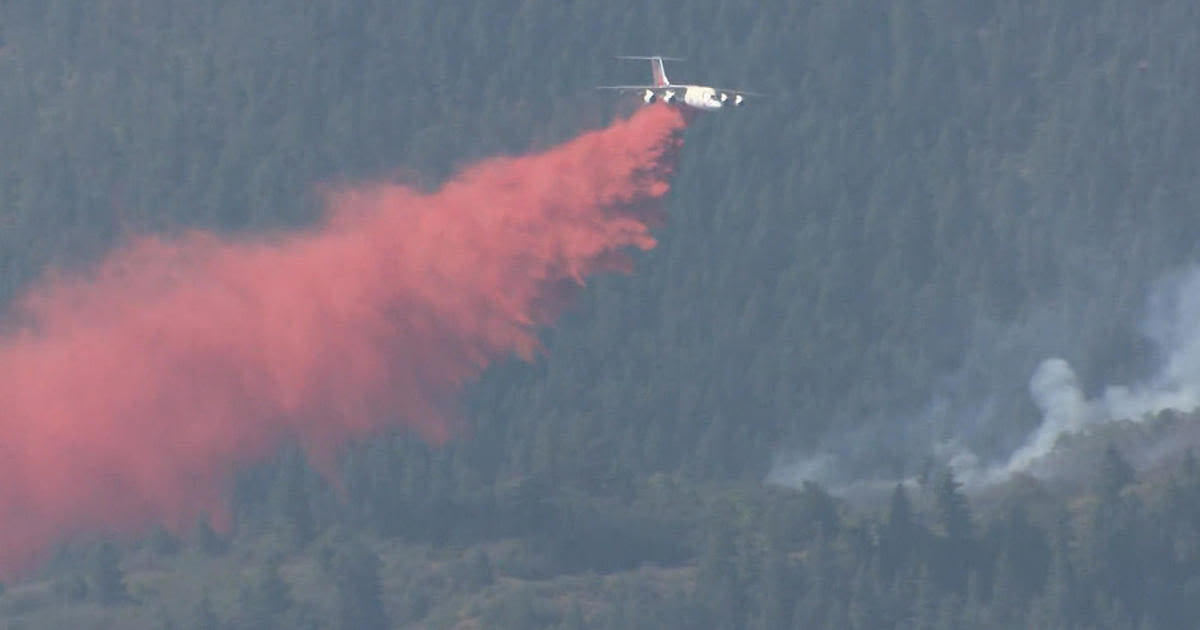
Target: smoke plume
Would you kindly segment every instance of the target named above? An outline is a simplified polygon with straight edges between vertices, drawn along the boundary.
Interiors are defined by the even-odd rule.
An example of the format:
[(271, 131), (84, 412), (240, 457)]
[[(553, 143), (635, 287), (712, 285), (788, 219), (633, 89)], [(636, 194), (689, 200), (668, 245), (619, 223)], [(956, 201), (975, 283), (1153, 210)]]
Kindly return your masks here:
[[(956, 439), (938, 442), (927, 438), (928, 431), (914, 430), (915, 435), (935, 444), (930, 456), (953, 469), (968, 489), (979, 489), (1007, 481), (1017, 472), (1048, 479), (1072, 474), (1072, 458), (1054, 450), (1063, 436), (1083, 433), (1115, 421), (1143, 422), (1167, 410), (1191, 414), (1200, 408), (1200, 266), (1195, 266), (1164, 276), (1150, 289), (1139, 331), (1152, 348), (1156, 367), (1142, 380), (1126, 385), (1109, 385), (1090, 398), (1070, 362), (1060, 357), (1047, 357), (1037, 364), (1028, 380), (1028, 394), (1041, 416), (1041, 422), (1008, 456), (990, 461)], [(886, 498), (896, 482), (915, 482), (917, 477), (862, 477), (846, 471), (862, 461), (838, 457), (838, 449), (828, 448), (816, 456), (789, 458), (777, 464), (766, 481), (796, 487), (807, 479), (829, 485), (839, 494), (873, 499)], [(1025, 321), (1000, 338), (1004, 343), (988, 343), (981, 346), (1002, 365), (1021, 364), (1000, 355), (996, 348), (1016, 348), (1027, 355), (1031, 341), (1053, 346), (1054, 340), (1047, 330), (1063, 334), (1063, 324), (1042, 316)], [(1134, 464), (1148, 467), (1200, 445), (1200, 434), (1187, 428), (1165, 431), (1153, 444), (1140, 446), (1137, 452), (1128, 453)], [(947, 405), (948, 411), (933, 410), (958, 420), (970, 413), (962, 404)], [(876, 445), (864, 431), (844, 439), (847, 443), (860, 442)], [(903, 441), (904, 434), (894, 431), (884, 434), (894, 441)], [(1047, 309), (1066, 312), (1068, 318), (1074, 316), (1066, 309)], [(966, 389), (958, 380), (955, 385)]]
[(1190, 412), (1200, 407), (1200, 266), (1168, 275), (1159, 282), (1148, 299), (1143, 331), (1162, 359), (1158, 372), (1143, 382), (1132, 385), (1111, 385), (1102, 394), (1091, 399), (1086, 398), (1070, 365), (1060, 357), (1044, 360), (1031, 380), (1030, 390), (1043, 414), (1042, 424), (1003, 466), (993, 469), (989, 476), (994, 478), (1035, 468), (1038, 460), (1049, 454), (1060, 436), (1079, 431), (1090, 425), (1117, 420), (1141, 421), (1163, 410)]
[(550, 323), (569, 295), (591, 273), (628, 270), (627, 248), (653, 248), (650, 228), (667, 186), (685, 122), (679, 110), (659, 105), (540, 154), (484, 161), (462, 172), (434, 193), (422, 193), (391, 181), (345, 186), (326, 191), (327, 216), (318, 228), (266, 238), (233, 240), (196, 232), (177, 239), (137, 237), (86, 274), (52, 274), (13, 305), (0, 340), (0, 573), (22, 570), (60, 535), (96, 529), (128, 533), (158, 522), (178, 527), (205, 512), (221, 514), (225, 487), (233, 466), (264, 456), (291, 439), (299, 442), (319, 461), (329, 462), (343, 440), (400, 423), (437, 443), (455, 431), (455, 399), (463, 383), (478, 376), (490, 361), (514, 353), (527, 359), (538, 350), (537, 329)]

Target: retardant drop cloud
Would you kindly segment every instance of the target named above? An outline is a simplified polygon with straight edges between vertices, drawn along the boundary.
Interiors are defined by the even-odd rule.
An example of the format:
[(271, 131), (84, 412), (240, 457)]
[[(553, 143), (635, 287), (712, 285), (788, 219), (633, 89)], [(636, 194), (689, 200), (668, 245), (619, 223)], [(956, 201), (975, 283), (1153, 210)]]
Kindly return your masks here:
[(425, 194), (396, 183), (378, 182), (342, 187), (327, 193), (327, 218), (319, 228), (260, 240), (228, 240), (197, 232), (175, 240), (136, 238), (86, 274), (49, 276), (13, 305), (0, 340), (0, 573), (20, 571), (61, 535), (100, 528), (116, 532), (137, 531), (157, 522), (179, 527), (204, 512), (222, 514), (224, 490), (233, 466), (265, 456), (290, 439), (299, 441), (318, 460), (327, 461), (346, 439), (401, 424), (438, 443), (456, 430), (455, 400), (463, 383), (477, 377), (490, 361), (513, 354), (529, 358), (538, 348), (537, 329), (552, 322), (571, 290), (592, 273), (629, 269), (628, 249), (654, 247), (650, 227), (665, 192), (686, 121), (676, 108), (656, 106), (540, 154), (487, 160), (462, 172), (436, 192)]

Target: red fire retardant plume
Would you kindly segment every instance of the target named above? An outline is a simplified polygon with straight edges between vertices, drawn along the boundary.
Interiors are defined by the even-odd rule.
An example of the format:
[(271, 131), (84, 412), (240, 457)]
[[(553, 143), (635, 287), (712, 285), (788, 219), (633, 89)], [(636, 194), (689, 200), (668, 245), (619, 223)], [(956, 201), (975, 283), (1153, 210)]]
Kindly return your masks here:
[(627, 269), (624, 250), (655, 246), (648, 224), (664, 193), (685, 122), (681, 112), (666, 106), (655, 106), (540, 154), (483, 161), (428, 195), (395, 183), (356, 184), (328, 193), (328, 219), (317, 229), (258, 241), (230, 240), (200, 232), (175, 240), (141, 237), (114, 253), (86, 275), (50, 277), (24, 295), (8, 316), (0, 343), (0, 572), (9, 574), (27, 567), (58, 537), (82, 531), (136, 532), (155, 522), (179, 527), (205, 512), (221, 514), (230, 470), (294, 440), (325, 461), (347, 439), (399, 423), (437, 443), (454, 431), (453, 403), (462, 383), (478, 376), (490, 361), (513, 353), (527, 358), (538, 349), (537, 328), (549, 323), (567, 291), (592, 273)]

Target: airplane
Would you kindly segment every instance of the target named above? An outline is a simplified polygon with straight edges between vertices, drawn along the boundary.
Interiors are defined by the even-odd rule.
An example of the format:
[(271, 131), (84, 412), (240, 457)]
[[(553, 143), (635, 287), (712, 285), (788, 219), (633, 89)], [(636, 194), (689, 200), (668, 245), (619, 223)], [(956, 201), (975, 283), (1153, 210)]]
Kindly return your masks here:
[(653, 80), (653, 85), (636, 85), (598, 86), (597, 89), (614, 90), (625, 92), (641, 92), (643, 101), (649, 105), (659, 99), (668, 104), (679, 102), (684, 105), (703, 111), (719, 111), (727, 102), (732, 101), (733, 106), (741, 106), (748, 96), (763, 96), (753, 92), (696, 85), (674, 84), (670, 83), (665, 73), (663, 60), (683, 61), (677, 58), (658, 56), (619, 56), (618, 59), (629, 59), (650, 60)]

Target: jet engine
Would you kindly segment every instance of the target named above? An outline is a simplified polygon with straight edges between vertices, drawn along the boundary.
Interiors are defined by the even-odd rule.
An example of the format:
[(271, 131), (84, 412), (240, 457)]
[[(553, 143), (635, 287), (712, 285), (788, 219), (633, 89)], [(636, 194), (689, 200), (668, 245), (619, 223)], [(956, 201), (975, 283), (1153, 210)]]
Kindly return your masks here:
[(652, 104), (655, 100), (656, 97), (654, 91), (647, 89), (644, 93), (642, 99), (647, 104)]
[(733, 102), (735, 106), (741, 106), (744, 101), (744, 96), (740, 94), (736, 94)]
[(718, 97), (721, 103), (725, 103), (728, 100), (729, 96), (726, 92), (721, 92)]
[(663, 101), (668, 104), (677, 101), (676, 94), (673, 90), (666, 90), (663, 94)]

